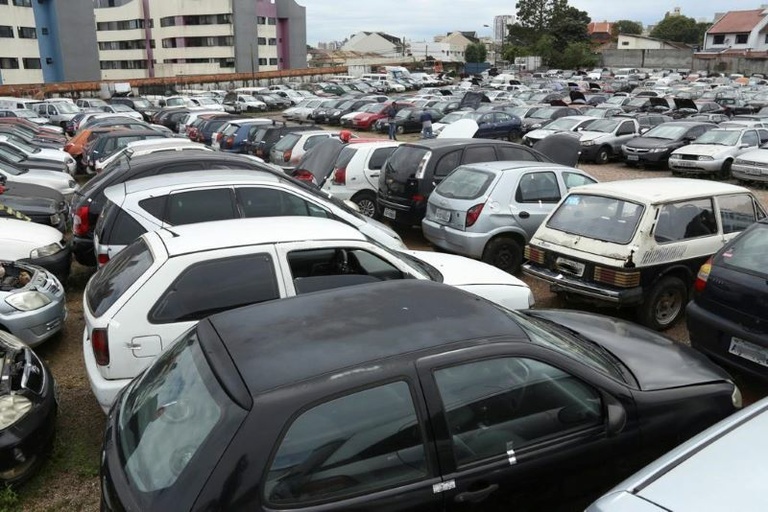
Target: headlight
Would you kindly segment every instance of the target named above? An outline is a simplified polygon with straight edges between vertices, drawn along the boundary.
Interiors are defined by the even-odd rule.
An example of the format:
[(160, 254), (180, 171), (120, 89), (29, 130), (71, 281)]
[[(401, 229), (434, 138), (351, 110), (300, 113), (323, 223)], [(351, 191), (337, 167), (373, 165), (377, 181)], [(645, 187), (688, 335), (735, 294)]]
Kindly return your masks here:
[(77, 187), (77, 183), (73, 180), (69, 180), (68, 183), (68, 187), (74, 189), (78, 188)]
[(334, 111), (332, 115), (335, 116), (337, 116), (341, 114), (341, 112), (337, 110), (338, 111)]
[(626, 152), (628, 148), (627, 147), (626, 145), (621, 145), (621, 150), (624, 152)]
[(710, 156), (699, 156), (698, 159), (700, 161), (710, 161), (714, 160), (714, 158)]
[(61, 223), (61, 216), (58, 214), (54, 214), (52, 215), (51, 215), (49, 220), (51, 224), (51, 225), (56, 226)]
[(653, 148), (649, 151), (653, 153), (658, 153), (666, 151), (667, 149), (668, 148)]
[(581, 141), (581, 145), (584, 146), (592, 146), (596, 143), (592, 140), (584, 140), (586, 141)]
[(43, 307), (50, 304), (51, 300), (45, 295), (37, 291), (27, 291), (19, 293), (13, 294), (6, 298), (6, 302), (17, 310), (24, 311), (32, 311)]
[(531, 130), (539, 129), (543, 126), (539, 123), (529, 126)]
[(63, 248), (57, 243), (53, 243), (39, 248), (33, 249), (30, 253), (30, 258), (35, 259), (50, 256), (58, 252)]
[(70, 155), (66, 160), (67, 164), (74, 164), (75, 162), (75, 161)]
[(21, 395), (15, 394), (0, 396), (0, 430), (6, 429), (24, 417), (32, 409), (32, 402), (27, 398)]
[(735, 409), (740, 409), (743, 407), (743, 401), (741, 392), (739, 388), (734, 384), (734, 388), (731, 397), (732, 403)]

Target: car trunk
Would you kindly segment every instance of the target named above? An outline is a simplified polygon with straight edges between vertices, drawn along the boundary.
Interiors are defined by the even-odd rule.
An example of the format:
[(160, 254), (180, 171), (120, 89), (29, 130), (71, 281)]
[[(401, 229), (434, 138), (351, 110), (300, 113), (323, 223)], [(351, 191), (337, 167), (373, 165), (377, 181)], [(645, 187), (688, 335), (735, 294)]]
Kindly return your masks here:
[(468, 216), (471, 220), (470, 225), (476, 220), (499, 179), (500, 174), (475, 169), (459, 168), (441, 183), (432, 194), (427, 206), (426, 219), (441, 225), (464, 231), (468, 228)]
[(430, 150), (421, 147), (404, 145), (399, 147), (386, 162), (379, 179), (379, 192), (387, 200), (407, 207), (411, 205), (415, 197), (420, 195), (420, 172), (422, 176), (432, 154)]

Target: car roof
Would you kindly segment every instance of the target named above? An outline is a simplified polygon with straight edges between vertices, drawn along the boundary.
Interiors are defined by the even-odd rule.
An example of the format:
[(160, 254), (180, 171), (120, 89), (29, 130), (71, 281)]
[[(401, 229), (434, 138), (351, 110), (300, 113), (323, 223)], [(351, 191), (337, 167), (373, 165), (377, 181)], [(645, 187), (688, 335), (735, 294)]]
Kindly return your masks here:
[(141, 155), (131, 160), (131, 170), (140, 168), (143, 170), (148, 167), (185, 160), (207, 162), (205, 161), (219, 162), (223, 161), (226, 162), (239, 163), (245, 166), (258, 166), (263, 169), (264, 165), (259, 165), (256, 161), (239, 154), (235, 154), (219, 152), (197, 152), (193, 155), (186, 155), (178, 153), (172, 154), (159, 152), (145, 155)]
[(162, 241), (170, 257), (225, 248), (264, 244), (306, 241), (339, 240), (348, 240), (365, 241), (366, 237), (358, 230), (344, 223), (330, 219), (296, 216), (235, 219), (191, 224), (166, 228), (155, 232)]
[(573, 188), (570, 192), (586, 193), (590, 194), (611, 196), (641, 203), (654, 204), (706, 196), (750, 192), (747, 188), (727, 183), (687, 178), (672, 178), (663, 177), (632, 180), (622, 180), (596, 183)]
[(404, 143), (401, 147), (421, 147), (431, 149), (439, 148), (480, 144), (509, 145), (514, 144), (509, 142), (490, 139), (476, 138), (445, 138), (441, 139), (432, 139), (415, 142)]
[(506, 311), (476, 296), (453, 287), (424, 280), (400, 280), (348, 287), (313, 293), (242, 308), (211, 316), (206, 320), (218, 334), (252, 394), (256, 395), (267, 390), (332, 372), (346, 371), (390, 357), (410, 353), (467, 340), (506, 336), (514, 340), (528, 341), (527, 337)]
[(262, 172), (240, 169), (216, 169), (203, 172), (196, 171), (161, 174), (127, 181), (116, 186), (116, 187), (124, 190), (116, 191), (105, 190), (106, 194), (114, 195), (115, 192), (127, 195), (170, 187), (182, 189), (209, 186), (234, 185), (245, 183), (251, 184), (258, 183), (278, 183), (281, 179), (268, 171)]
[(574, 171), (580, 173), (585, 172), (576, 168), (549, 162), (523, 161), (494, 161), (489, 162), (465, 164), (461, 167), (470, 167), (474, 169), (485, 170), (496, 172), (512, 171), (543, 168), (548, 169), (561, 169), (565, 171)]
[(153, 148), (157, 147), (196, 146), (206, 147), (204, 145), (190, 140), (176, 137), (160, 137), (162, 138), (140, 140), (127, 143), (125, 148), (130, 149), (142, 149), (150, 147)]
[(275, 121), (270, 119), (264, 118), (247, 118), (243, 119), (238, 119), (229, 121), (229, 124), (233, 125), (242, 126), (250, 124), (267, 124), (272, 125)]

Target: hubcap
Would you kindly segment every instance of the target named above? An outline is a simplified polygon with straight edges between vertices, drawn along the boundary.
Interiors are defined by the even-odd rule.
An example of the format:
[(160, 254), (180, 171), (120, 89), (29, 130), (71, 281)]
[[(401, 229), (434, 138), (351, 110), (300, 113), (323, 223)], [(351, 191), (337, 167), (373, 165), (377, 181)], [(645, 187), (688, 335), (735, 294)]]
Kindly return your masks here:
[(655, 309), (656, 311), (656, 320), (661, 325), (666, 325), (673, 321), (676, 318), (680, 311), (682, 306), (682, 299), (679, 294), (673, 291), (669, 291), (664, 293), (660, 296)]
[(360, 213), (368, 217), (374, 217), (376, 209), (374, 202), (368, 199), (361, 199), (356, 202), (360, 210)]

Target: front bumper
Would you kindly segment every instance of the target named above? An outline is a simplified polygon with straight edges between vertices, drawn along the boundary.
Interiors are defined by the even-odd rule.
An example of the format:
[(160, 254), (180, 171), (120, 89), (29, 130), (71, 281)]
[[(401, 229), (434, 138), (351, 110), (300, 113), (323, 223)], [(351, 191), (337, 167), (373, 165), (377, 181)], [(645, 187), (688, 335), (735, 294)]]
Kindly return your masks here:
[(465, 231), (461, 231), (451, 227), (437, 223), (424, 217), (422, 221), (422, 231), (423, 235), (429, 242), (438, 247), (449, 252), (481, 260), (484, 249), (490, 237), (488, 233), (474, 233)]
[(594, 145), (587, 146), (581, 145), (580, 148), (580, 161), (594, 161), (602, 145), (598, 144)]
[(637, 287), (624, 289), (585, 282), (577, 278), (529, 263), (524, 264), (522, 268), (524, 273), (549, 283), (554, 292), (563, 292), (580, 296), (595, 301), (601, 302), (618, 307), (635, 306), (643, 303), (643, 287)]
[(669, 168), (676, 171), (692, 173), (701, 172), (715, 172), (721, 170), (725, 161), (724, 159), (712, 160), (693, 160), (673, 159), (669, 159), (668, 164)]
[(733, 178), (739, 179), (745, 181), (768, 182), (768, 165), (764, 166), (751, 165), (747, 164), (734, 164), (731, 169), (731, 174)]
[(622, 148), (623, 157), (625, 162), (637, 164), (661, 164), (666, 163), (671, 152), (671, 150), (666, 150), (659, 152), (641, 152), (643, 153), (627, 151)]
[(15, 311), (0, 318), (0, 322), (14, 335), (31, 347), (37, 346), (59, 332), (63, 326), (67, 315), (66, 302), (62, 288), (60, 293), (47, 305), (34, 311)]

